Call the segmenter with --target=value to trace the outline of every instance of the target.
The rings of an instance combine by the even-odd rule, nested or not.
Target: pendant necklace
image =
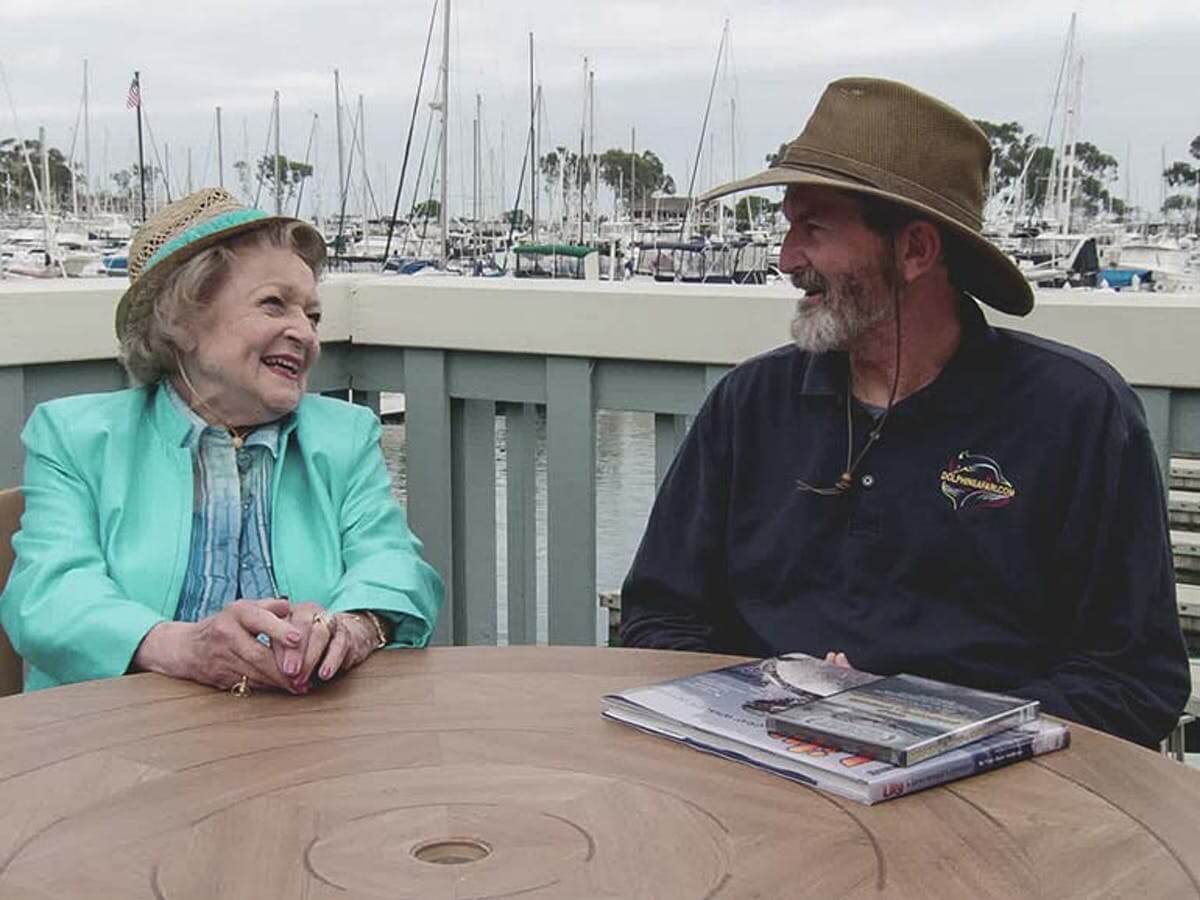
[[[198,404],[204,407],[228,433],[234,450],[240,450],[244,445],[246,439],[255,428],[254,424],[246,427],[241,431],[225,422],[215,411],[211,406],[196,390],[190,381],[182,362],[177,355],[176,360],[180,375],[185,384]]]

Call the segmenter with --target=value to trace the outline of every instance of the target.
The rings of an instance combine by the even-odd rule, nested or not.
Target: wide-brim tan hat
[[[152,312],[155,300],[170,277],[182,265],[204,249],[277,222],[299,223],[295,238],[303,244],[306,258],[324,260],[325,241],[317,229],[305,222],[291,217],[272,215],[241,203],[231,194],[221,188],[204,188],[169,204],[150,217],[138,230],[132,240],[128,260],[129,286],[118,302],[115,319],[116,332],[119,339],[123,338],[131,324]]]
[[[985,188],[992,152],[987,136],[969,119],[945,103],[901,83],[876,78],[854,77],[837,80],[828,85],[802,132],[770,168],[755,175],[707,191],[698,199],[705,203],[727,194],[772,186],[819,185],[882,198],[912,208],[948,230],[955,256],[956,286],[986,304],[1012,315],[1026,315],[1034,306],[1033,290],[1014,262],[981,234]]]

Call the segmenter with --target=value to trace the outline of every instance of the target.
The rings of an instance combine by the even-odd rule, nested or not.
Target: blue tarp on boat
[[[1135,287],[1135,278],[1137,279],[1136,286],[1152,283],[1152,271],[1147,269],[1114,267],[1100,269],[1098,283],[1106,283],[1110,288],[1117,289]]]

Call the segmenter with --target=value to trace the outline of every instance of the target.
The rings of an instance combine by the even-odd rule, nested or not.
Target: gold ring
[[[331,633],[333,630],[332,619],[323,612],[318,612],[312,618],[313,625],[319,624],[324,625]]]
[[[243,698],[248,696],[253,692],[248,681],[248,676],[244,675],[231,687],[230,692],[234,697]]]

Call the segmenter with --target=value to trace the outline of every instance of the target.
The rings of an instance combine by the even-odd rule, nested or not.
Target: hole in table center
[[[480,861],[491,854],[492,848],[487,844],[479,840],[467,838],[456,838],[431,841],[418,845],[411,854],[420,861],[442,865],[461,865]]]

